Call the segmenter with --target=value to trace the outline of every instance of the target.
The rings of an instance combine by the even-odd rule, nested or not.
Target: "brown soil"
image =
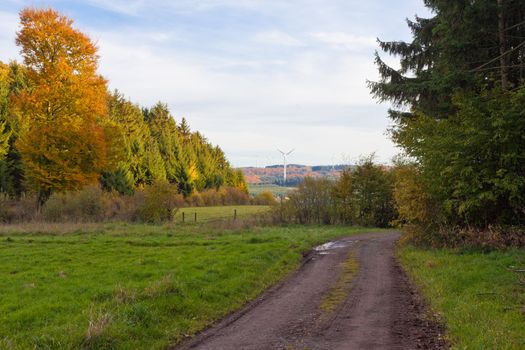
[[[349,237],[324,246],[308,255],[299,271],[279,285],[270,290],[256,301],[180,346],[176,349],[335,349],[443,349],[447,347],[442,337],[442,327],[425,316],[425,308],[395,259],[393,249],[399,233],[371,233]],[[341,278],[345,264],[353,256],[357,257],[359,269],[352,281],[346,297],[328,313],[319,306]]]

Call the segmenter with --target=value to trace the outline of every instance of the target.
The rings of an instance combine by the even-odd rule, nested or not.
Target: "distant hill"
[[[345,168],[352,167],[352,165],[323,165],[309,166],[297,164],[291,164],[287,166],[287,186],[296,186],[302,182],[305,177],[313,177],[318,178],[322,177],[335,179],[339,177],[341,171]],[[248,167],[240,168],[244,174],[247,183],[253,185],[259,185],[268,184],[283,185],[283,165],[270,165],[263,168],[257,167]]]

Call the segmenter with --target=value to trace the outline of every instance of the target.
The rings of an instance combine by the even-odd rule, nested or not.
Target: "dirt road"
[[[393,247],[399,234],[393,233],[372,233],[353,236],[321,246],[311,254],[300,270],[281,284],[244,309],[234,314],[190,341],[181,345],[177,349],[335,349],[443,349],[444,345],[439,333],[443,332],[439,326],[425,319],[423,307],[394,258]],[[340,284],[344,274],[349,272],[343,266],[353,259],[357,261],[359,268],[348,287]],[[335,290],[339,297],[332,300],[329,308],[323,306]]]

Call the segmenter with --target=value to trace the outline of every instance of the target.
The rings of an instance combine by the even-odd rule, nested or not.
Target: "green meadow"
[[[357,228],[292,226],[288,227],[256,228],[245,230],[212,230],[203,225],[155,225],[101,224],[82,227],[73,225],[25,232],[22,228],[4,228],[0,234],[0,349],[62,349],[71,348],[102,349],[162,349],[180,341],[240,307],[298,267],[303,253],[321,242],[366,230]]]
[[[223,206],[201,207],[192,207],[180,208],[175,215],[175,222],[181,223],[184,215],[184,223],[190,223],[195,222],[199,223],[217,220],[233,220],[234,218],[241,219],[251,217],[255,215],[267,213],[270,209],[270,206],[260,205],[238,205],[236,206]]]

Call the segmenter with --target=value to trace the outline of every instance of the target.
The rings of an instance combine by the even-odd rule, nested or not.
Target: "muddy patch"
[[[318,246],[312,250],[320,255],[325,255],[333,253],[334,250],[345,249],[349,248],[352,244],[354,244],[359,241],[345,240],[339,240],[335,241],[331,241]]]

